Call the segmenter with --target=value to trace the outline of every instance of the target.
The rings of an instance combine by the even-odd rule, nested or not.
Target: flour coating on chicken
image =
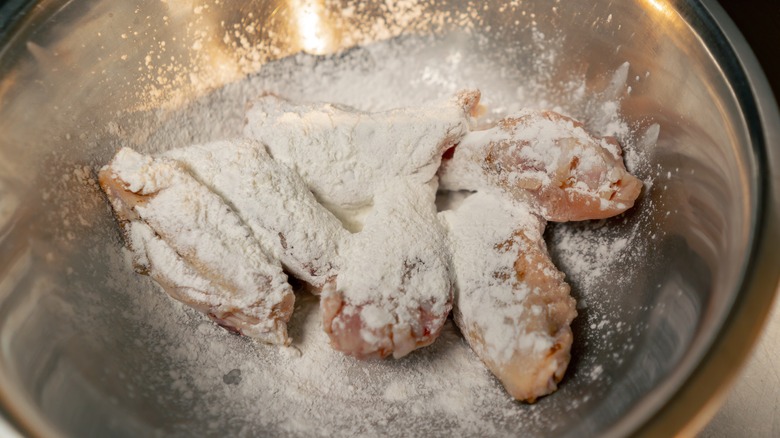
[[[469,132],[457,146],[451,159],[444,162],[440,171],[442,188],[449,190],[474,190],[499,189],[513,199],[527,204],[547,220],[558,222],[607,218],[623,212],[632,207],[642,187],[642,182],[625,170],[620,145],[612,138],[598,138],[589,134],[579,122],[554,112],[527,110],[501,120],[491,129]]]
[[[271,95],[260,98],[248,112],[245,135],[263,142],[275,160],[284,163],[299,174],[320,202],[340,218],[353,233],[341,247],[339,273],[322,295],[323,323],[335,349],[360,358],[393,356],[401,357],[436,340],[449,313],[452,301],[452,283],[447,250],[443,245],[444,234],[437,219],[434,201],[437,185],[436,175],[443,153],[462,139],[472,124],[472,114],[479,101],[479,91],[464,91],[449,99],[422,108],[405,108],[372,114],[333,104],[295,104]]]
[[[564,280],[564,274],[557,270],[549,257],[543,237],[545,221],[531,212],[527,206],[481,192],[468,197],[455,211],[442,212],[442,216],[449,228],[456,285],[455,321],[471,347],[515,399],[531,402],[555,390],[568,365],[572,340],[570,324],[576,315],[575,301],[569,294],[569,287]]]
[[[126,148],[119,151],[110,164],[101,170],[99,180],[123,226],[127,242],[134,254],[136,264],[141,271],[149,273],[173,297],[207,314],[219,324],[231,330],[269,343],[288,344],[286,324],[292,313],[294,296],[278,261],[269,257],[254,238],[251,231],[222,199],[196,180],[178,163],[169,159],[148,157]]]
[[[437,340],[451,310],[468,344],[514,398],[529,402],[555,391],[569,364],[575,303],[563,274],[551,262],[543,237],[546,222],[609,218],[633,206],[643,184],[625,170],[620,146],[614,139],[591,136],[579,122],[554,112],[523,110],[485,129],[474,130],[480,92],[463,90],[451,98],[424,106],[371,113],[336,104],[294,103],[273,95],[262,96],[247,110],[244,138],[174,149],[152,158],[124,148],[100,173],[100,182],[116,213],[139,270],[152,276],[172,297],[199,309],[230,330],[276,344],[289,344],[286,328],[294,303],[287,274],[302,282],[309,291],[320,295],[323,327],[334,349],[361,359],[404,356]],[[437,214],[435,200],[438,189],[463,192],[466,198],[457,208]]]
[[[315,291],[320,289],[336,275],[338,247],[348,233],[334,216],[318,203],[299,176],[283,164],[272,160],[262,143],[249,139],[233,139],[176,149],[166,152],[164,156],[175,160],[187,168],[197,179],[225,201],[247,225],[263,248],[275,259],[280,261],[287,273],[308,284]]]
[[[453,286],[445,231],[438,220],[434,202],[437,184],[420,185],[401,180],[384,189],[361,232],[353,235],[344,246],[342,257],[342,268],[331,290],[325,290],[322,295],[323,323],[335,349],[360,358],[401,357],[416,349],[431,344],[440,334],[452,306],[452,294]]]
[[[285,164],[298,173],[320,202],[337,215],[352,229],[359,229],[360,221],[352,218],[374,203],[374,198],[386,181],[400,177],[421,184],[429,183],[439,167],[442,153],[459,141],[469,131],[472,112],[479,102],[479,91],[464,91],[451,98],[418,108],[402,108],[381,112],[371,113],[336,104],[297,104],[273,95],[266,95],[254,102],[248,112],[244,135],[264,142],[274,159]]]

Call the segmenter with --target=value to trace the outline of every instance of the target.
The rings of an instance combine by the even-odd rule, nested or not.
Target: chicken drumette
[[[576,315],[575,302],[569,295],[569,287],[550,259],[543,238],[545,219],[558,222],[606,218],[623,212],[633,205],[642,187],[642,182],[627,172],[622,161],[620,147],[614,139],[593,137],[576,121],[551,111],[527,111],[501,120],[495,127],[466,135],[439,171],[444,189],[477,191],[455,211],[443,213],[453,245],[453,261],[456,283],[455,319],[468,343],[514,398],[531,402],[555,390],[568,365],[572,334],[569,324]]]
[[[619,214],[632,207],[642,187],[642,182],[625,170],[620,146],[614,138],[598,138],[590,135],[578,121],[551,111],[527,111],[501,120],[491,129],[469,132],[455,148],[451,159],[445,160],[440,171],[441,188],[447,190],[500,190],[513,199],[525,203],[547,220],[558,222],[605,218]]]
[[[455,320],[470,346],[502,383],[510,394],[518,400],[532,401],[555,390],[568,365],[572,334],[569,325],[576,315],[575,303],[564,280],[564,274],[557,270],[549,258],[543,237],[545,222],[526,207],[481,191],[466,199],[457,210],[442,213],[444,221],[448,224],[457,289],[456,293]]]
[[[444,229],[438,222],[434,199],[436,191],[436,184],[420,185],[400,180],[389,186],[378,196],[373,210],[360,233],[352,235],[342,254],[342,268],[332,289],[326,289],[321,296],[324,329],[329,334],[333,348],[359,358],[384,357],[390,355],[401,357],[416,349],[430,344],[438,337],[451,310],[453,285]]]

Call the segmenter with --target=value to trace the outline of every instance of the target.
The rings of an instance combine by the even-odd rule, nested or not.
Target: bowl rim
[[[7,43],[9,42],[8,37],[16,33],[16,30],[22,25],[23,19],[34,6],[38,4],[39,0],[5,0],[4,3],[0,3],[0,41]],[[0,46],[0,58],[4,54],[2,48],[8,44],[4,44]]]
[[[15,432],[19,436],[56,437],[63,436],[41,417],[40,413],[34,411],[30,405],[25,403],[13,405],[12,393],[1,388],[7,384],[6,379],[0,375],[0,434],[11,433],[12,438],[16,437]],[[6,49],[15,38],[33,13],[30,13],[44,0],[6,0],[0,4],[0,66]]]
[[[690,24],[692,18],[696,18],[695,32],[700,35],[706,47],[730,55],[736,62],[719,65],[724,75],[729,77],[734,97],[744,113],[759,171],[753,182],[758,190],[755,225],[750,237],[749,257],[743,269],[739,292],[721,325],[714,335],[712,342],[672,394],[651,409],[631,409],[605,432],[607,436],[694,436],[711,420],[725,400],[761,335],[776,296],[780,294],[780,273],[776,261],[780,259],[780,113],[777,102],[767,79],[754,53],[732,20],[716,0],[671,0],[671,6]],[[33,436],[62,436],[41,415],[28,405],[14,407],[7,391],[0,391],[0,426],[8,425],[12,430]],[[6,0],[0,7],[0,41],[6,46],[45,0]],[[5,53],[0,46],[0,58]]]
[[[780,292],[780,274],[776,261],[780,259],[780,115],[777,102],[767,79],[754,53],[736,25],[716,0],[683,0],[674,5],[677,12],[687,11],[698,19],[699,25],[696,30],[707,48],[727,55],[736,62],[718,64],[729,80],[734,97],[745,115],[744,120],[750,136],[758,172],[752,182],[758,190],[755,224],[749,239],[749,255],[743,269],[739,291],[722,324],[716,332],[712,342],[688,376],[665,403],[653,412],[642,413],[632,412],[620,419],[610,431],[609,435],[660,436],[694,436],[705,427],[722,406],[760,338],[776,297]]]

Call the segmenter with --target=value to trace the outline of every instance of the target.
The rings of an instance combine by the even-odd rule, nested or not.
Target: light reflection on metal
[[[655,10],[667,18],[672,18],[675,14],[675,10],[670,6],[666,0],[644,0],[645,3],[649,5]]]
[[[325,11],[323,6],[321,0],[298,0],[293,4],[295,5],[294,12],[296,18],[300,39],[300,44],[302,49],[307,52],[315,54],[322,54],[327,53],[329,48],[333,46],[333,36],[332,31],[324,20]]]

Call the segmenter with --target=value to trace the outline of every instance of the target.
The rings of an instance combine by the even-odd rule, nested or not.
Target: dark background
[[[773,89],[776,99],[780,94],[780,0],[720,0],[720,3],[735,23],[755,53]]]

